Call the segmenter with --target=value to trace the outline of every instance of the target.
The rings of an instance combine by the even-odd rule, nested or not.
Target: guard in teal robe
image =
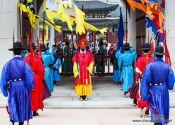
[[[41,43],[41,48],[40,46],[42,53],[42,59],[44,64],[45,70],[45,81],[47,85],[50,92],[53,92],[53,75],[52,72],[53,74],[52,70],[52,66],[54,62],[54,56],[51,54],[47,52],[46,54],[45,50],[45,46],[42,44]]]
[[[124,46],[124,50],[125,50],[123,54],[119,57],[118,62],[119,70],[121,70],[121,78],[120,76],[122,84],[122,89],[125,95],[127,94],[129,89],[130,89],[133,84],[134,80],[134,70],[133,65],[136,60],[137,56],[136,51],[135,53],[134,49],[131,49],[129,43],[125,43]]]

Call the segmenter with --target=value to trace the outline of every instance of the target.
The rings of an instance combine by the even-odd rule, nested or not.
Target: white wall
[[[130,16],[128,12],[128,42],[130,43],[131,47],[136,48],[136,11],[130,10]]]
[[[15,30],[15,37],[17,40],[17,0],[0,0],[0,73],[2,68],[2,67],[12,56],[12,52],[9,52],[8,49],[12,47],[13,31],[13,27]]]
[[[165,26],[166,24],[167,36],[167,42],[170,53],[171,59],[173,64],[172,66],[175,73],[175,1],[173,0],[166,0],[166,12],[165,10],[166,16],[166,22]]]

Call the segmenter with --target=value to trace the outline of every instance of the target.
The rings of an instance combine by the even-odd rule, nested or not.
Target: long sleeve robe
[[[44,107],[43,98],[44,88],[43,84],[44,76],[44,68],[43,64],[41,60],[38,56],[34,55],[33,59],[32,60],[31,62],[31,54],[30,54],[25,58],[24,59],[30,66],[31,67],[34,74],[34,78],[35,88],[31,93],[32,103],[32,110],[34,111],[38,111],[36,110],[41,109],[41,111]]]
[[[118,62],[119,69],[121,72],[121,76],[120,78],[123,83],[122,86],[123,92],[128,92],[128,90],[132,87],[134,80],[134,70],[133,65],[135,60],[136,62],[137,55],[135,51],[133,50],[129,50],[131,51],[126,51],[119,57]]]
[[[86,51],[85,54],[82,54],[79,50],[74,56],[72,59],[74,65],[73,68],[74,75],[75,81],[75,91],[78,96],[87,96],[92,95],[92,87],[91,74],[93,74],[94,58],[91,52],[90,51]]]
[[[13,59],[8,62],[7,62],[3,68],[1,76],[1,83],[0,83],[3,95],[6,97],[8,96],[8,104],[10,115],[9,113],[10,119],[11,121],[16,122],[20,122],[27,121],[31,119],[32,119],[32,110],[30,92],[33,88],[34,90],[34,78],[33,73],[29,65],[20,57],[14,57]],[[9,81],[10,85],[10,89],[7,88],[8,84]],[[17,79],[17,81],[12,81],[15,79]],[[21,79],[23,80],[18,80]]]
[[[47,85],[50,92],[53,92],[53,81],[52,68],[51,69],[50,65],[53,65],[54,61],[54,56],[52,54],[48,53],[42,53],[42,59],[44,64],[45,74],[45,81]]]
[[[163,61],[162,59],[156,59],[155,62],[148,64],[145,70],[142,80],[141,87],[141,91],[142,97],[144,101],[147,100],[149,101],[150,109],[153,123],[154,122],[162,120],[161,121],[162,125],[167,124],[169,119],[169,109],[170,111],[169,105],[170,107],[169,100],[169,94],[168,90],[172,90],[174,86],[175,81],[174,74],[170,66],[164,62]],[[150,83],[155,84],[165,83],[164,85],[152,86],[151,87]]]

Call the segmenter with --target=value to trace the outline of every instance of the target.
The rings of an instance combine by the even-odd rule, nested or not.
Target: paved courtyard
[[[129,109],[45,109],[42,113],[40,110],[40,116],[32,119],[30,122],[30,125],[153,125],[153,123],[150,123],[149,118],[140,118],[139,116],[139,112],[137,109],[133,109],[127,108]],[[9,121],[8,116],[4,108],[0,108],[0,125],[9,125]],[[175,109],[171,109],[171,121],[169,125],[174,125],[175,121]]]
[[[46,100],[45,101],[45,107],[48,108],[134,108],[132,105],[132,100],[129,98],[125,98],[122,91],[120,90],[120,86],[118,86],[114,81],[113,83],[112,77],[93,77],[93,96],[89,97],[89,100],[87,101],[79,101],[78,98],[80,97],[76,96],[76,95],[74,91],[74,84],[73,77],[62,77],[62,80],[57,87],[55,87],[53,94],[52,92],[52,97],[51,97]],[[171,107],[175,107],[175,91],[171,91],[170,93],[170,97]],[[7,103],[7,99],[3,97],[1,93],[0,94],[0,107],[5,107],[6,103]]]
[[[140,118],[139,114],[139,110],[135,107],[132,106],[132,99],[124,97],[123,93],[118,85],[112,81],[112,77],[93,77],[93,88],[94,92],[92,97],[89,97],[89,101],[83,102],[79,101],[77,97],[74,92],[74,86],[73,77],[62,77],[62,81],[59,84],[55,89],[52,95],[49,99],[45,100],[45,107],[44,111],[40,111],[40,117],[35,118],[30,121],[30,125],[47,125],[51,123],[55,125],[153,125],[149,122],[149,118]],[[0,93],[0,125],[8,125],[9,121],[8,116],[6,112],[5,106],[8,100],[2,96],[2,93]],[[171,108],[171,118],[172,122],[168,125],[174,125],[175,121],[175,95],[175,91],[171,91],[170,94]]]

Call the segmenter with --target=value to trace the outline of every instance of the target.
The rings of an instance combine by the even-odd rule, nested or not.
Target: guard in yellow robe
[[[89,50],[86,50],[86,48],[88,45],[88,43],[86,39],[84,38],[78,42],[77,46],[80,47],[80,50],[76,52],[76,53],[72,59],[74,66],[73,64],[73,69],[75,81],[75,91],[78,96],[80,96],[80,101],[87,100],[87,96],[93,95],[92,94],[92,83],[91,76],[93,73],[94,58],[92,54]]]

